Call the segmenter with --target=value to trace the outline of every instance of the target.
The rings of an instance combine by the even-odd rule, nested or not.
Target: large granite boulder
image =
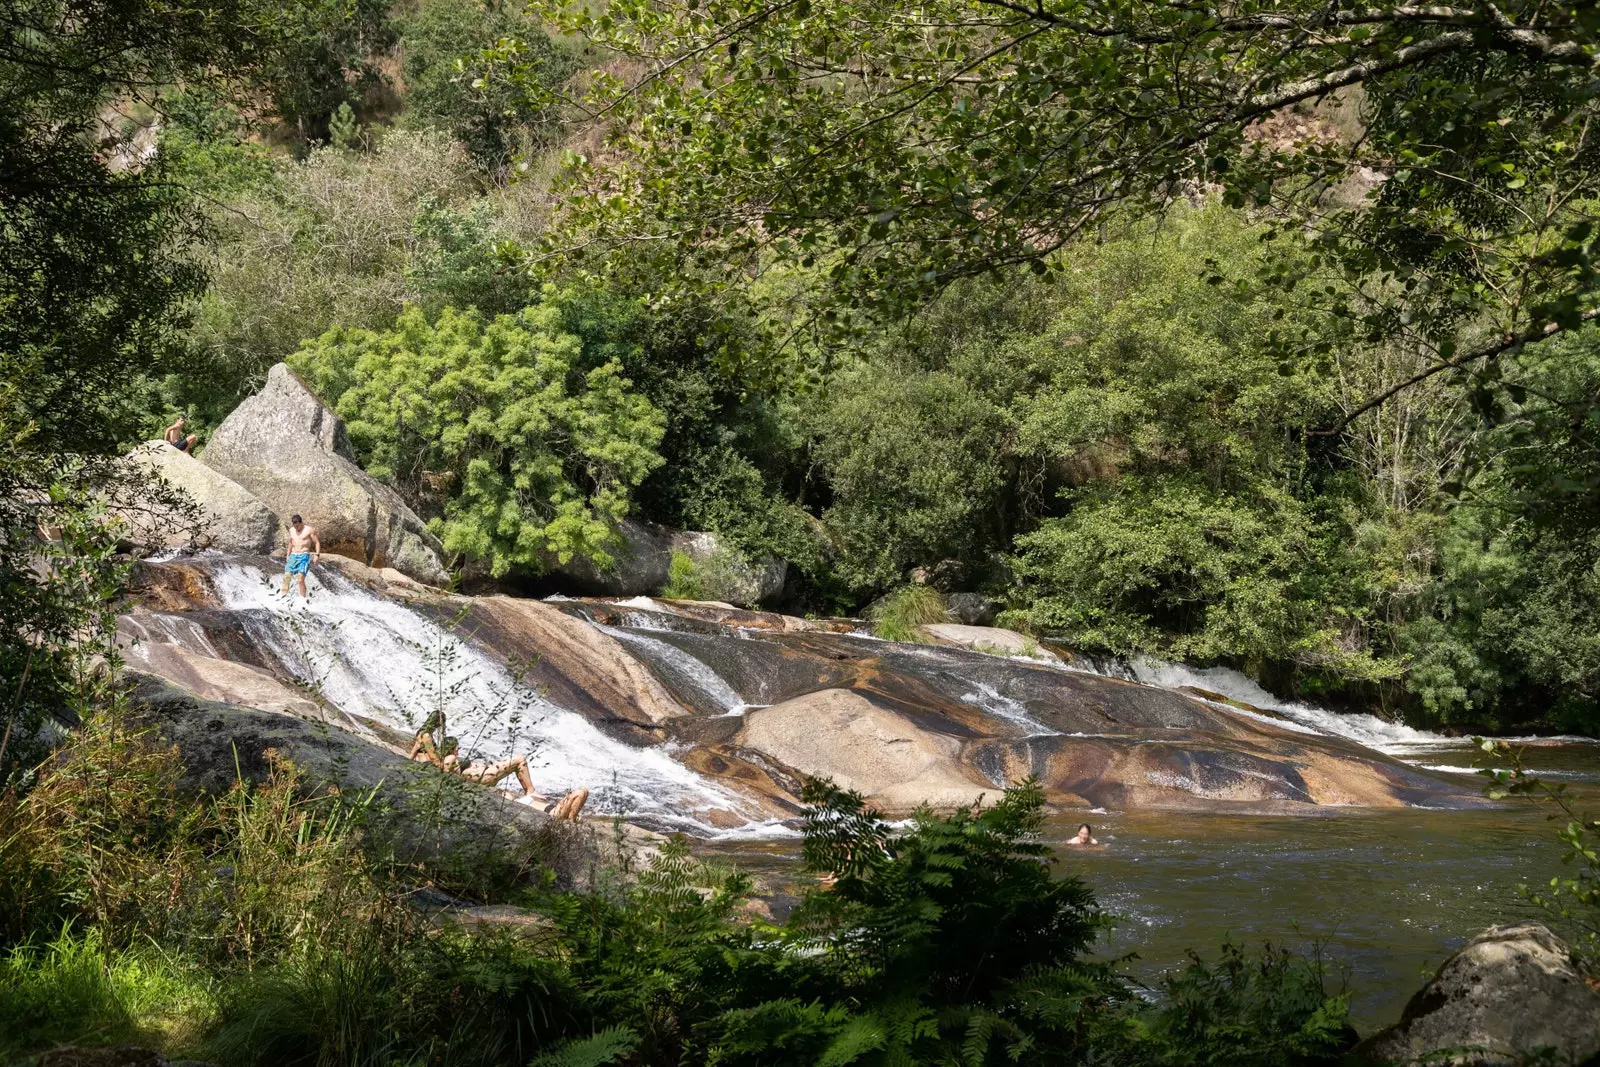
[[[787,576],[787,563],[769,555],[750,560],[715,533],[676,530],[636,519],[625,519],[619,524],[617,546],[611,551],[615,562],[605,570],[578,556],[563,564],[552,557],[546,561],[551,574],[566,591],[620,597],[661,595],[668,587],[672,556],[679,552],[693,561],[706,599],[748,607],[774,600],[782,592]]]
[[[1488,1067],[1535,1062],[1568,1065],[1585,1064],[1600,1053],[1600,994],[1573,968],[1568,947],[1544,925],[1533,922],[1486,929],[1448,959],[1434,978],[1409,1001],[1398,1024],[1371,1037],[1356,1049],[1357,1057],[1370,1064],[1448,1064],[1454,1067]]]
[[[280,520],[261,500],[227,476],[164,441],[156,439],[134,449],[124,460],[131,469],[180,491],[199,507],[200,528],[194,530],[177,515],[168,515],[157,499],[162,495],[158,487],[120,514],[127,524],[127,536],[144,548],[212,548],[232,552],[268,554],[280,540]]]
[[[854,690],[828,689],[747,713],[736,744],[807,776],[832,778],[839,786],[860,792],[885,811],[910,812],[925,802],[939,808],[969,805],[983,795],[997,801],[1000,791],[975,768],[963,763],[961,740],[947,733],[925,727],[908,716],[878,705]]]
[[[386,736],[382,724],[368,723],[365,738],[340,723],[337,711],[320,720],[201,698],[159,678],[134,672],[137,684],[133,692],[136,724],[150,729],[157,742],[176,747],[185,770],[184,785],[208,794],[225,793],[240,777],[256,783],[266,778],[276,758],[287,758],[303,773],[306,787],[315,792],[333,789],[372,798],[365,806],[368,833],[379,847],[393,848],[402,859],[461,866],[508,865],[537,880],[539,868],[554,870],[563,885],[579,885],[588,877],[593,855],[592,835],[584,825],[558,821],[502,793],[405,758],[403,736]]]
[[[1058,665],[1061,661],[1055,654],[1040,647],[1037,641],[1010,629],[954,623],[938,623],[920,627],[922,633],[933,643],[1004,656],[1018,656]]]
[[[296,512],[318,529],[323,551],[356,559],[372,567],[390,567],[422,582],[441,585],[449,578],[442,561],[443,547],[397,493],[368,476],[356,463],[342,421],[282,362],[271,368],[263,390],[239,405],[209,438],[203,462],[253,493],[285,520]]]

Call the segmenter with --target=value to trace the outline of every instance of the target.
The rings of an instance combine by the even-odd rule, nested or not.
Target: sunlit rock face
[[[198,509],[194,530],[188,523],[166,513],[166,509],[143,502],[120,515],[128,525],[128,537],[142,546],[180,548],[192,545],[232,552],[270,553],[281,539],[281,525],[277,516],[255,496],[224,475],[161,439],[134,448],[124,460],[128,467],[145,476],[157,478],[183,493]]]
[[[262,391],[240,404],[206,441],[202,456],[204,463],[246,489],[285,521],[297,513],[318,530],[324,551],[346,556],[375,567],[391,567],[423,583],[444,584],[443,547],[397,493],[368,476],[355,462],[342,420],[282,363],[272,367]]]
[[[1504,1067],[1525,1063],[1589,1064],[1600,1051],[1600,992],[1590,987],[1573,965],[1569,947],[1541,923],[1489,927],[1445,961],[1431,981],[1409,1001],[1398,1024],[1375,1035],[1355,1050],[1360,1063],[1447,1063],[1465,1067]]]
[[[888,813],[991,801],[1011,782],[1033,776],[1058,807],[1304,813],[1335,807],[1470,806],[1482,803],[1469,781],[1419,769],[1371,748],[1256,708],[1044,662],[953,647],[895,644],[855,633],[845,620],[810,621],[716,605],[644,599],[590,600],[451,596],[349,560],[313,569],[311,600],[281,596],[274,564],[265,558],[213,555],[138,568],[135,600],[121,621],[131,663],[207,699],[295,716],[379,724],[403,739],[435,705],[445,707],[452,731],[484,759],[529,754],[537,787],[553,795],[579,786],[593,790],[590,813],[700,834],[776,832],[797,813],[806,776],[826,776],[861,792]]]

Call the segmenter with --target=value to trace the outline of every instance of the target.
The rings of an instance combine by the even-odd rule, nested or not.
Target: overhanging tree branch
[[[1369,399],[1345,415],[1337,424],[1328,428],[1308,431],[1308,436],[1320,437],[1338,435],[1360,416],[1379,407],[1400,393],[1440,373],[1519,349],[1527,344],[1547,339],[1570,328],[1553,321],[1542,326],[1506,335],[1495,342],[1429,366]],[[1600,319],[1600,309],[1590,309],[1579,316],[1579,322],[1585,323]]]

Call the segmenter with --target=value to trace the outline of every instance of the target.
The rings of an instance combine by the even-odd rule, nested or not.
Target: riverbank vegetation
[[[438,523],[459,565],[521,581],[568,552],[605,561],[622,514],[721,533],[733,549],[790,563],[787,610],[853,613],[911,582],[998,599],[1009,623],[1068,648],[1237,666],[1279,691],[1439,724],[1595,729],[1600,667],[1594,402],[1600,345],[1588,328],[1591,168],[1578,125],[1590,101],[1560,49],[1583,47],[1586,22],[1529,10],[1554,49],[1521,66],[1493,41],[1430,18],[1405,30],[1438,42],[1416,53],[1388,23],[1325,34],[1305,53],[1252,39],[1267,95],[1341,68],[1340,83],[1245,107],[1184,43],[1244,32],[1130,8],[1139,29],[1115,48],[1189,56],[1140,88],[1058,16],[951,0],[942,50],[907,45],[906,62],[938,88],[897,111],[897,81],[849,69],[821,77],[838,14],[812,11],[741,22],[740,9],[615,6],[609,23],[554,5],[525,12],[459,0],[234,14],[255,35],[228,82],[154,69],[147,79],[108,69],[77,106],[122,131],[102,170],[161,203],[114,212],[173,264],[159,293],[127,297],[124,316],[47,335],[109,338],[80,357],[107,372],[82,394],[33,389],[15,417],[40,421],[36,447],[52,447],[69,420],[107,447],[146,438],[181,410],[203,434],[285,357],[345,412],[362,459]],[[905,28],[870,4],[850,31],[865,56],[890,55]],[[732,27],[691,64],[661,65],[719,18]],[[1119,137],[1089,136],[1126,90],[1138,105]],[[501,336],[540,338],[527,368],[499,367]],[[49,369],[71,354],[40,337],[8,347]],[[1207,120],[1172,111],[1170,94],[1208,85]],[[847,122],[875,132],[847,155],[836,151]],[[122,269],[102,250],[73,277]],[[1033,146],[1068,134],[1073,113],[1087,124],[1050,155]],[[1005,31],[994,57],[975,53],[977,39]],[[1099,176],[1066,195],[1074,166]],[[1050,196],[1023,182],[1032,159]],[[1466,81],[1499,90],[1452,97]]]
[[[748,877],[692,859],[681,841],[640,862],[623,852],[582,890],[495,886],[450,873],[451,898],[439,894],[440,872],[404,861],[365,825],[360,794],[309,793],[295,768],[280,762],[265,780],[209,797],[184,792],[177,758],[110,713],[87,724],[25,795],[9,793],[0,809],[0,1059],[64,1044],[133,1043],[226,1064],[718,1064],[915,1063],[1279,1064],[1327,1062],[1348,1044],[1345,1003],[1311,962],[1271,952],[1257,963],[1230,949],[1215,966],[1198,962],[1169,978],[1166,998],[1150,1005],[1090,951],[1107,921],[1086,885],[1051,871],[1038,790],[1023,783],[996,806],[891,827],[853,795],[817,782],[810,788],[801,901],[782,923],[753,908]],[[511,923],[481,923],[462,910],[478,903],[513,904]]]

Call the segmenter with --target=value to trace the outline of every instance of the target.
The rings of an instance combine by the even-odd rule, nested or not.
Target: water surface
[[[1324,954],[1336,973],[1332,984],[1348,980],[1356,1024],[1364,1033],[1396,1021],[1405,1002],[1448,954],[1486,926],[1537,916],[1517,892],[1520,884],[1545,881],[1560,869],[1561,848],[1543,810],[1521,801],[1498,809],[1473,811],[1353,811],[1299,818],[1183,813],[1062,812],[1050,819],[1050,838],[1059,844],[1089,820],[1104,847],[1087,850],[1060,848],[1058,870],[1088,880],[1104,906],[1122,918],[1100,950],[1106,956],[1138,953],[1125,970],[1144,982],[1183,962],[1190,947],[1212,956],[1225,938],[1256,947],[1265,941]],[[1600,745],[1575,743],[1527,748],[1528,763],[1571,787],[1594,809],[1600,808]],[[708,843],[704,850],[754,870],[774,886],[790,885],[800,875],[794,841],[759,844]],[[1436,742],[1408,757],[1433,766],[1470,766],[1474,753],[1463,743]]]

